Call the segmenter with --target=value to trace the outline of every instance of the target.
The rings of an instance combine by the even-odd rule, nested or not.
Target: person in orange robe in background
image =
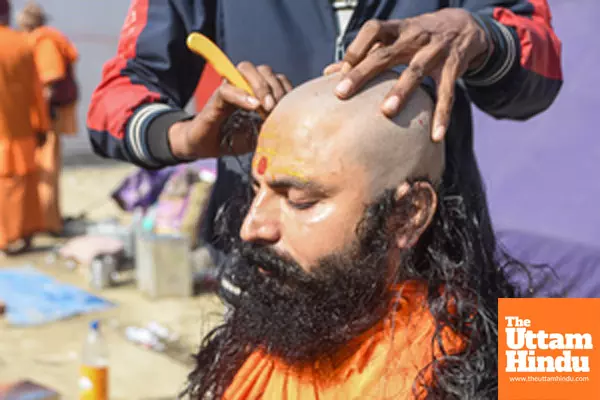
[[[35,63],[33,52],[26,36],[8,27],[9,22],[10,8],[7,0],[0,0],[0,250],[9,253],[15,250],[15,244],[22,242],[19,251],[30,246],[32,235],[43,230],[44,226],[38,192],[39,179],[35,158],[36,148],[49,128],[49,117]]]
[[[56,29],[46,25],[47,17],[43,9],[34,2],[29,2],[18,15],[18,23],[21,29],[29,33],[31,41],[34,47],[34,53],[39,75],[44,86],[44,92],[51,111],[52,121],[52,129],[48,134],[45,144],[39,148],[36,157],[41,175],[41,181],[39,189],[47,232],[57,234],[62,231],[63,221],[60,210],[59,191],[59,181],[61,166],[60,134],[73,134],[77,133],[76,105],[78,90],[74,77],[74,65],[78,58],[78,51],[70,40]]]

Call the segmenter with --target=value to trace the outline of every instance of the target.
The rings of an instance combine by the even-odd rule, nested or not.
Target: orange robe
[[[413,399],[413,384],[419,372],[433,360],[432,338],[435,330],[435,322],[426,305],[426,285],[408,281],[398,289],[398,295],[390,308],[388,316],[375,326],[348,345],[345,350],[332,358],[320,360],[314,364],[301,367],[291,367],[262,351],[252,353],[239,370],[224,396],[225,400],[363,400],[404,400]],[[441,334],[446,352],[455,354],[464,348],[464,341],[447,329]],[[437,347],[436,356],[440,354]]]
[[[45,231],[59,233],[62,229],[62,218],[60,210],[59,191],[59,181],[61,161],[60,134],[73,134],[77,133],[76,104],[56,108],[51,130],[47,136],[46,143],[38,149],[36,157],[41,176],[39,192],[44,214]],[[54,28],[43,26],[35,30],[30,34],[34,49],[35,58],[39,76],[44,85],[48,85],[65,77],[69,66],[74,64],[78,58],[78,52],[72,43],[61,33]]]
[[[49,118],[31,47],[25,36],[4,26],[0,26],[0,249],[5,249],[9,243],[26,238],[43,229],[42,214],[37,189],[39,183],[35,157],[37,141],[36,134],[49,130]]]

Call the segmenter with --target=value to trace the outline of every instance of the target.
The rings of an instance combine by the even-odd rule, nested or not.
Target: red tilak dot
[[[260,159],[257,166],[257,170],[258,174],[263,175],[265,172],[267,168],[267,160],[264,156],[260,158]]]

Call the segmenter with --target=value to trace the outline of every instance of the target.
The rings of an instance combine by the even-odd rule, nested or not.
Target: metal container
[[[89,282],[91,286],[97,289],[103,289],[129,283],[133,280],[133,271],[134,265],[132,260],[125,258],[121,252],[116,254],[102,254],[95,257],[92,261],[89,267],[90,274],[89,277]]]
[[[100,255],[93,259],[90,265],[90,285],[96,289],[104,289],[113,285],[112,276],[116,269],[117,263],[113,256],[109,255]]]
[[[167,297],[190,297],[193,293],[193,272],[188,239],[182,236],[172,235],[160,235],[149,232],[137,232],[135,246],[136,250],[135,267],[137,286],[140,291],[150,298],[155,299]]]

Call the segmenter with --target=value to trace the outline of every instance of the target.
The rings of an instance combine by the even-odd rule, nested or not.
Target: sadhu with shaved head
[[[467,200],[452,194],[453,175],[445,174],[445,145],[433,142],[429,134],[434,103],[428,93],[418,88],[397,117],[390,119],[381,114],[379,104],[398,77],[389,72],[373,80],[351,100],[341,101],[332,92],[337,80],[335,75],[312,80],[287,94],[264,122],[259,134],[251,170],[253,191],[240,205],[234,201],[221,217],[220,230],[234,258],[222,275],[223,294],[232,304],[231,314],[205,340],[196,356],[197,368],[190,374],[187,392],[191,398],[258,399],[489,399],[497,397],[497,298],[515,296],[500,264],[508,262],[497,258],[493,239],[482,234]]]

